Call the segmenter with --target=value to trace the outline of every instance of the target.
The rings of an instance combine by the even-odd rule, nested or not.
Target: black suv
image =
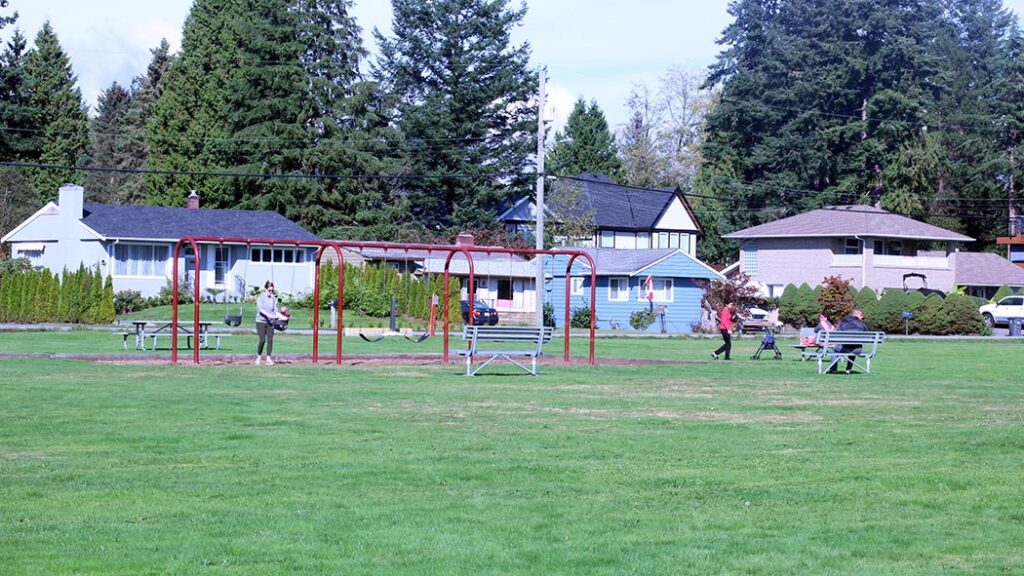
[[[483,302],[476,300],[473,307],[473,325],[488,325],[493,326],[498,323],[499,317],[497,310],[488,306]],[[461,306],[461,312],[464,322],[469,323],[469,302],[463,299],[460,304]]]

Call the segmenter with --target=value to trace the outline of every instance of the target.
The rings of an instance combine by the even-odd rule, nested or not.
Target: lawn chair
[[[768,350],[774,351],[773,359],[777,360],[781,360],[783,357],[777,345],[773,333],[767,328],[763,328],[764,336],[758,348],[751,358],[754,360],[759,360],[763,351]]]

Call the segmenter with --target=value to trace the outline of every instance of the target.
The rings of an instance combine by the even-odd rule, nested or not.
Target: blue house
[[[691,256],[683,249],[618,250],[614,249],[584,248],[594,260],[597,278],[595,309],[598,329],[630,329],[629,318],[634,311],[651,307],[664,313],[664,327],[660,318],[648,328],[650,332],[689,333],[701,322],[701,301],[703,290],[695,282],[724,279],[719,273]],[[550,274],[547,300],[554,305],[556,325],[561,326],[564,322],[564,291],[569,290],[570,309],[590,306],[590,268],[585,259],[577,258],[572,268],[569,287],[565,286],[565,269],[569,257],[559,257],[545,259],[546,275]],[[646,287],[650,276],[650,290]]]
[[[85,265],[112,277],[114,290],[137,290],[144,296],[156,295],[173,278],[173,247],[181,237],[194,236],[275,239],[298,241],[319,241],[318,237],[276,212],[199,208],[199,196],[193,192],[187,208],[103,204],[84,202],[84,188],[74,185],[66,185],[60,188],[58,203],[50,202],[0,239],[10,244],[12,256],[29,258],[33,265],[48,268],[55,273]],[[240,297],[252,287],[273,279],[278,291],[292,295],[304,294],[312,289],[314,248],[284,245],[206,244],[199,247],[201,268],[198,280],[202,294],[218,293],[220,299]],[[193,287],[194,254],[184,249],[178,264],[181,277],[187,287]]]

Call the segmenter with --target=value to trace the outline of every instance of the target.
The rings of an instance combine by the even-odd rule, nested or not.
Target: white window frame
[[[600,233],[599,247],[604,248],[615,248],[615,231],[602,230]]]
[[[167,263],[170,257],[170,246],[157,244],[118,243],[113,245],[113,253],[111,259],[113,263],[113,277],[128,278],[162,278],[166,276]]]
[[[651,249],[651,240],[650,233],[645,232],[641,232],[636,234],[636,249]]]
[[[610,277],[608,284],[608,302],[629,302],[629,279],[626,277]],[[614,291],[613,290],[613,285],[615,286]]]
[[[657,248],[669,248],[669,236],[667,232],[660,232],[656,234],[658,237]]]
[[[861,255],[863,251],[863,245],[862,241],[856,238],[844,238],[843,253],[845,255]]]
[[[582,277],[570,277],[570,295],[575,296],[580,296],[584,295],[584,285],[585,279]]]
[[[652,284],[654,297],[652,302],[663,303],[670,303],[674,302],[674,283],[672,278],[660,277],[652,277]],[[647,302],[646,277],[640,277],[637,302]]]
[[[213,274],[213,287],[222,287],[226,286],[227,280],[231,266],[231,260],[232,248],[229,246],[219,245],[215,245],[212,250],[213,254],[214,269]]]

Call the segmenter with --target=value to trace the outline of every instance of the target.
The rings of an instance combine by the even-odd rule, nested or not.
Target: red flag
[[[648,275],[645,281],[645,286],[647,293],[647,298],[649,302],[652,302],[654,297],[653,282],[653,275]]]

